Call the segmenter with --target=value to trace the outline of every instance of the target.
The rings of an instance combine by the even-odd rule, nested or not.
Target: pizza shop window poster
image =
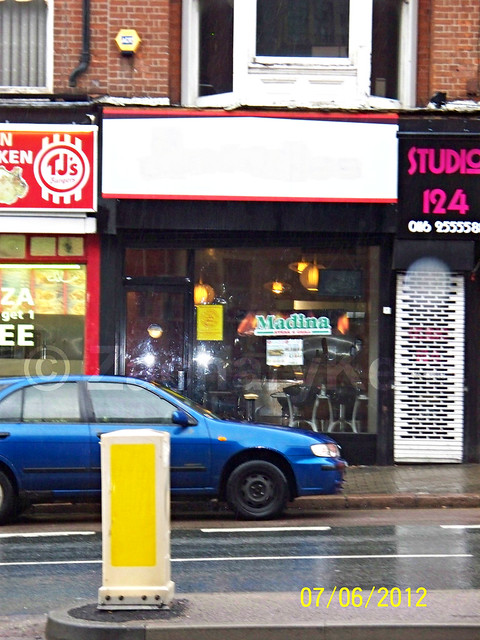
[[[0,211],[27,212],[95,212],[97,205],[97,126],[60,125],[56,126],[38,125],[9,125],[1,124],[0,129]]]
[[[0,369],[3,376],[24,375],[60,375],[72,373],[83,373],[86,294],[86,266],[79,264],[23,265],[3,263],[0,267]]]

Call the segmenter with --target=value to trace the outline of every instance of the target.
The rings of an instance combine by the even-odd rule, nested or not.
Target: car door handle
[[[0,432],[0,439],[4,439],[8,438],[11,434],[10,432]]]

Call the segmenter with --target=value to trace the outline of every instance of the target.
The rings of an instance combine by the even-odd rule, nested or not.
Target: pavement
[[[419,465],[369,466],[356,466],[348,468],[342,494],[335,496],[325,496],[313,498],[302,498],[295,501],[290,508],[336,509],[347,508],[363,509],[402,508],[471,508],[480,506],[480,464],[443,464]]]
[[[409,604],[404,592],[401,606],[382,607],[380,595],[375,591],[367,605],[368,593],[362,593],[353,605],[353,594],[344,592],[342,602],[338,593],[333,595],[329,607],[330,592],[323,594],[319,606],[302,603],[299,593],[195,593],[176,596],[168,608],[151,611],[99,611],[93,602],[76,602],[70,607],[51,611],[47,617],[45,636],[47,640],[227,640],[374,640],[478,640],[480,636],[480,590],[428,591],[424,608],[413,597]],[[297,499],[288,509],[288,514],[328,511],[338,509],[467,508],[480,507],[480,464],[443,465],[400,465],[388,467],[349,467],[343,495]],[[172,502],[172,516],[187,514],[194,518],[205,513],[222,512],[224,507],[213,502],[178,503]],[[345,606],[347,596],[351,602]]]

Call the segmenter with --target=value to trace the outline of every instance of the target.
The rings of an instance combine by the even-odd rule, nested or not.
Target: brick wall
[[[69,76],[78,65],[82,47],[82,0],[55,0],[55,31],[54,90],[59,93],[86,93],[93,95],[168,97],[174,105],[180,101],[181,0],[133,0],[129,3],[119,0],[91,0],[91,60],[87,73],[79,75],[76,88],[69,88]],[[449,101],[456,99],[480,99],[480,0],[419,0],[419,22],[417,88],[417,106],[425,106],[434,92],[445,91]],[[122,57],[113,39],[121,28],[135,28],[143,41],[134,57]]]
[[[175,7],[174,16],[181,5],[180,0],[133,0],[129,2],[118,0],[90,0],[91,60],[87,72],[78,76],[76,88],[69,88],[69,78],[72,72],[79,64],[82,47],[82,19],[83,9],[82,0],[55,0],[54,55],[54,92],[59,93],[80,93],[92,95],[165,97],[169,97],[169,72],[172,67],[175,71],[175,62],[171,62],[170,49],[172,45],[170,30],[171,19],[170,4]],[[121,55],[115,42],[116,35],[121,28],[135,29],[142,41],[136,54],[130,58]],[[180,26],[173,22],[178,38]]]
[[[417,102],[420,107],[426,105],[431,95],[437,91],[446,91],[448,101],[462,99],[480,99],[480,0],[419,0],[419,28],[418,51]]]

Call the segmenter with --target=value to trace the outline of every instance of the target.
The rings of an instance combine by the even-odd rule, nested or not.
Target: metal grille
[[[9,87],[45,87],[47,82],[46,75],[47,19],[47,5],[45,0],[33,0],[19,2],[15,0],[2,0],[0,4],[0,86]]]
[[[396,462],[461,462],[463,451],[464,377],[464,280],[462,274],[415,271],[397,274],[396,324],[394,440],[394,457]]]

